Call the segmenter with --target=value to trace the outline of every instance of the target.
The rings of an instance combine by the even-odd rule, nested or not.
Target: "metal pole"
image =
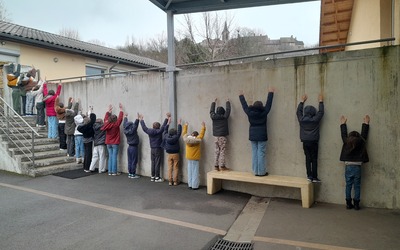
[[[171,116],[172,120],[171,123],[171,127],[175,127],[177,119],[176,110],[176,94],[175,73],[176,69],[175,60],[175,54],[174,31],[174,15],[171,11],[167,11],[167,23],[168,45],[168,65],[167,70],[168,74],[169,98],[169,112],[171,112]]]

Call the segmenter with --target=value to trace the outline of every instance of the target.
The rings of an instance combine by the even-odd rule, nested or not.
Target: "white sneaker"
[[[155,182],[163,182],[164,180],[162,178],[158,177],[155,179]]]

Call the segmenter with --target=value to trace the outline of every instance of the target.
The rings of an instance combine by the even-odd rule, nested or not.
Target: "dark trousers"
[[[318,176],[317,168],[318,150],[318,142],[316,141],[313,141],[309,142],[303,142],[303,148],[306,159],[306,165],[307,177],[317,178]]]
[[[45,103],[43,102],[38,102],[37,104],[36,102],[37,115],[37,119],[36,123],[39,125],[45,125]]]
[[[75,156],[75,139],[73,134],[71,135],[67,135],[67,154],[71,157]]]
[[[136,174],[136,169],[138,161],[138,149],[137,145],[129,145],[128,150],[128,170],[129,174]]]
[[[84,144],[84,158],[83,167],[85,170],[89,170],[90,168],[92,158],[93,148],[93,141],[85,143]]]
[[[65,131],[64,133],[65,127],[65,123],[58,123],[58,131],[59,139],[60,149],[67,149],[66,136]]]
[[[154,177],[160,177],[160,170],[162,158],[163,153],[163,149],[161,148],[151,148],[151,176]]]
[[[26,115],[26,101],[27,97],[26,99],[26,94],[21,94],[22,102],[22,115]]]

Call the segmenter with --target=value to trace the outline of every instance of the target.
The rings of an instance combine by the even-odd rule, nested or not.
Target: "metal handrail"
[[[1,96],[0,99],[1,103],[0,108],[0,117],[2,118],[0,124],[0,129],[3,133],[9,142],[13,142],[17,149],[21,151],[23,155],[32,163],[33,167],[35,167],[35,136],[39,136],[41,135],[15,111]],[[13,140],[12,136],[20,136],[24,142],[20,142],[19,140]],[[25,132],[21,132],[22,129],[28,130]],[[31,138],[27,135],[30,134]]]
[[[359,45],[374,43],[383,42],[388,42],[395,41],[394,37],[379,39],[356,42],[340,44],[323,46],[293,50],[273,52],[237,57],[224,59],[193,63],[176,65],[175,68],[170,68],[170,66],[164,67],[157,67],[142,69],[127,71],[107,73],[94,75],[89,75],[72,77],[49,80],[49,82],[61,82],[66,80],[70,80],[77,79],[81,81],[84,79],[87,79],[97,77],[102,78],[113,75],[124,74],[129,75],[133,73],[145,72],[154,71],[176,71],[180,69],[178,68],[197,66],[197,65],[212,64],[223,62],[227,62],[240,60],[260,57],[281,55],[286,54],[296,53],[310,51],[318,51],[337,48]]]

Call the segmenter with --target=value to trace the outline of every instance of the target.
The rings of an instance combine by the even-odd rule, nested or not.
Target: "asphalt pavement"
[[[345,209],[344,205],[317,203],[311,209],[302,208],[301,201],[266,197],[253,197],[247,194],[223,190],[215,195],[208,195],[205,187],[191,191],[184,182],[177,186],[169,186],[167,182],[157,183],[151,182],[150,178],[130,179],[124,174],[117,176],[109,176],[105,174],[95,174],[73,179],[50,175],[36,178],[0,171],[0,250],[28,249],[32,250],[59,249],[210,249],[241,249],[224,246],[215,246],[216,241],[251,243],[254,249],[339,249],[343,250],[360,249],[400,249],[400,211],[396,210],[364,208],[358,211]]]

